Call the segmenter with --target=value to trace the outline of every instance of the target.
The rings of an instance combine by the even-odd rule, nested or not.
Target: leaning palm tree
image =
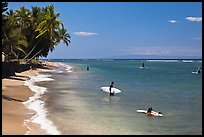
[[[36,40],[36,35],[37,37],[38,33],[36,33],[36,29],[39,24],[40,23],[42,19],[41,20],[42,16],[42,12],[40,7],[34,6],[36,7],[32,7],[32,10],[28,12],[28,16],[27,23],[28,24],[27,27],[24,32],[25,32],[29,45],[29,46],[26,50],[27,55],[23,57],[25,59],[30,58],[34,55],[32,55],[37,46],[39,46],[38,44],[41,40],[43,38],[37,38]]]
[[[54,40],[52,39],[58,37],[53,35],[58,33],[54,32],[55,25],[61,21],[55,19],[60,16],[59,15],[59,14],[54,15],[54,8],[53,6],[49,6],[47,7],[42,9],[42,10],[38,16],[38,20],[37,18],[38,24],[36,29],[35,27],[35,42],[36,42],[33,47],[28,54],[23,58],[28,58],[32,59],[36,57],[41,55],[43,53],[41,53],[46,47],[46,51],[48,52],[47,50],[48,46],[46,46],[47,44],[52,45],[54,45]],[[47,41],[46,43],[43,41]]]
[[[54,11],[54,7],[52,4],[51,6],[47,6],[47,7],[42,9],[42,11],[41,18],[37,21],[41,21],[37,27],[36,31],[35,31],[37,35],[36,35],[35,39],[38,39],[38,44],[34,46],[32,50],[29,53],[29,55],[34,53],[34,55],[28,61],[36,57],[43,56],[47,56],[48,52],[53,50],[56,45],[62,40],[64,40],[67,45],[70,43],[70,37],[66,30],[64,29],[61,30],[60,27],[63,26],[62,21],[57,19],[60,15],[59,13],[55,14]],[[45,41],[47,42],[44,42]],[[27,56],[28,58],[28,55]]]

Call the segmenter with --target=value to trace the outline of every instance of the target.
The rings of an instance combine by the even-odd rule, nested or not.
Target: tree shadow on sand
[[[4,95],[2,95],[2,98],[7,100],[10,101],[25,102],[23,100],[17,99]]]
[[[11,79],[16,80],[25,81],[27,80],[23,79],[24,78],[30,78],[26,76],[14,76],[16,77],[13,76],[11,77],[7,77],[7,79]],[[18,78],[18,77],[22,77],[22,78]]]

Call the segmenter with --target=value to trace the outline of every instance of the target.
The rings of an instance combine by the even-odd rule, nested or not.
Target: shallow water
[[[192,74],[192,71],[203,65],[201,61],[195,60],[188,62],[184,62],[181,60],[101,60],[52,60],[54,61],[62,63],[58,69],[58,72],[49,72],[54,80],[55,81],[43,82],[39,85],[47,87],[48,92],[43,95],[47,99],[44,99],[48,113],[48,117],[62,134],[120,134],[149,135],[153,134],[166,135],[193,135],[202,134],[202,74]],[[105,86],[109,86],[112,81],[115,82],[114,86],[120,89],[123,92],[110,97],[107,93],[100,91],[100,87]],[[164,116],[162,117],[149,117],[141,113],[136,112],[137,109],[146,109],[151,106],[156,111],[161,111]],[[140,67],[144,61],[146,68],[142,69]],[[89,66],[89,71],[85,70]]]

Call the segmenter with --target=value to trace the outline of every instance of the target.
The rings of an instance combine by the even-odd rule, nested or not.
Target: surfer
[[[148,115],[153,115],[151,114],[152,110],[152,107],[150,107],[149,109],[148,107],[147,114]]]
[[[145,67],[145,66],[143,62],[141,67],[140,65],[140,68],[144,69]]]
[[[111,88],[113,88],[114,82],[111,82],[110,89],[109,87],[110,95],[110,96],[114,96],[114,93],[111,93]]]
[[[143,69],[145,67],[143,62],[142,65]]]
[[[200,73],[201,70],[200,66],[197,71],[197,73]]]

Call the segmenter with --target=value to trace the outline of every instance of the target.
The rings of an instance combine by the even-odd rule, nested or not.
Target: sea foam
[[[179,62],[179,60],[147,60],[145,61],[154,62]]]
[[[67,69],[64,69],[68,72],[73,72],[72,66],[62,63],[59,63],[59,65],[61,65],[65,67]]]
[[[192,63],[194,61],[192,60],[182,60],[183,63]]]
[[[24,123],[29,129],[29,131],[25,134],[29,134],[29,132],[31,129],[32,128],[28,127],[26,123],[30,121],[34,123],[40,124],[41,128],[45,130],[47,133],[48,134],[55,135],[59,135],[60,133],[57,129],[49,119],[47,119],[47,115],[48,113],[44,106],[44,102],[39,98],[46,92],[47,92],[47,88],[35,85],[36,82],[45,81],[51,81],[55,79],[48,78],[52,75],[38,75],[36,76],[29,76],[30,78],[29,80],[25,81],[24,85],[28,86],[31,90],[31,91],[35,92],[34,96],[31,97],[30,96],[28,101],[23,102],[24,105],[29,109],[36,112],[34,116],[30,119],[29,120],[25,120]]]

